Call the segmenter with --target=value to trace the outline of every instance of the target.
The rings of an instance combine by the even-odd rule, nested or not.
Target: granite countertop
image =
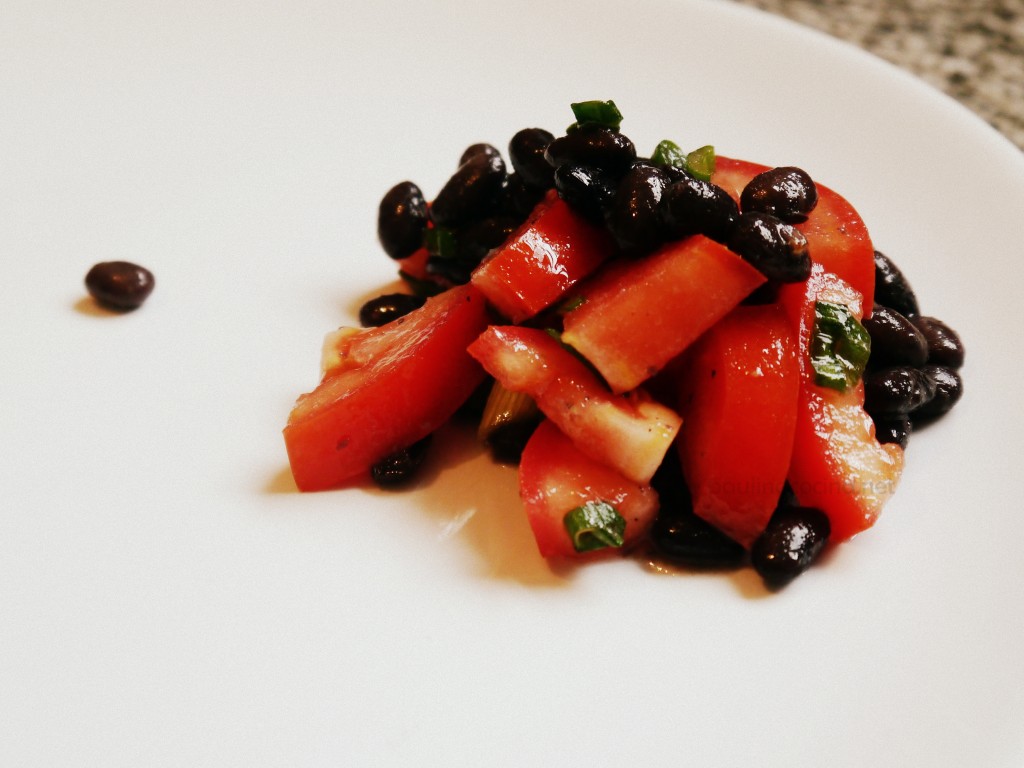
[[[740,3],[778,14],[855,44],[909,71],[952,96],[992,124],[1020,148],[1024,149],[1024,0],[733,0]]]

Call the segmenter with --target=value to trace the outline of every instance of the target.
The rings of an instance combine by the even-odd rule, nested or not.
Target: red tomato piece
[[[859,214],[847,200],[837,193],[816,181],[818,202],[806,221],[795,226],[807,237],[812,261],[840,277],[864,297],[866,311],[870,314],[874,292],[874,248],[867,229]],[[711,181],[727,190],[738,202],[742,190],[753,177],[766,170],[767,166],[719,156],[716,160],[716,169]]]
[[[677,444],[683,472],[692,496],[695,513],[748,549],[764,528],[776,507],[790,465],[800,386],[800,371],[796,353],[795,336],[783,311],[775,305],[740,306],[708,331],[685,356],[679,409],[684,421]]]
[[[520,323],[554,304],[579,281],[593,272],[612,254],[614,247],[611,237],[603,228],[589,222],[576,213],[562,200],[556,197],[549,197],[538,206],[530,220],[521,227],[490,257],[473,272],[472,282],[488,299],[499,312],[514,323]]]
[[[832,542],[844,541],[873,525],[885,503],[895,490],[902,470],[904,453],[897,444],[881,444],[877,441],[872,420],[863,408],[864,398],[862,381],[842,392],[816,385],[810,358],[811,335],[814,327],[814,310],[817,300],[844,304],[860,319],[863,311],[862,296],[844,281],[815,263],[807,283],[783,286],[779,300],[798,336],[798,359],[801,369],[801,391],[791,464],[788,475],[790,485],[801,504],[820,508],[830,518]]]
[[[299,398],[290,415],[283,434],[293,475],[300,491],[312,491],[335,487],[366,474],[371,466],[386,456],[421,439],[445,423],[485,376],[481,368],[466,352],[467,345],[487,327],[486,301],[473,287],[464,285],[434,297],[418,310],[381,327],[338,334],[335,362],[314,391]]]
[[[636,482],[647,483],[657,469],[678,431],[681,421],[676,413],[639,390],[626,394],[614,395],[584,363],[543,330],[514,326],[491,326],[469,348],[469,352],[504,386],[511,391],[524,392],[533,398],[541,411],[572,439],[580,451]]]
[[[540,554],[545,557],[589,557],[622,550],[608,548],[582,554],[576,551],[563,521],[568,512],[589,502],[603,501],[612,505],[626,522],[623,550],[644,537],[658,511],[658,496],[650,486],[629,480],[608,466],[595,461],[584,453],[550,421],[545,420],[532,435],[523,452],[519,470],[520,492]]]
[[[575,348],[595,366],[615,392],[630,391],[649,379],[765,281],[764,276],[740,257],[719,244],[700,235],[668,244],[643,259],[615,263],[576,291],[584,302],[565,315],[563,340]]]

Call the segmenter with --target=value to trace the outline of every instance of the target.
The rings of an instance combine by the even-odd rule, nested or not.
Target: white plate
[[[6,765],[145,766],[529,765],[1018,766],[1024,763],[1024,528],[1019,489],[1022,448],[1019,213],[1024,209],[1024,160],[1013,146],[956,104],[885,64],[803,28],[725,3],[646,0],[633,5],[513,0],[491,9],[471,1],[363,3],[158,1],[79,4],[6,3],[0,33],[0,251],[3,255],[0,398],[0,762]],[[394,276],[375,239],[375,207],[386,188],[407,177],[436,192],[469,142],[504,143],[521,126],[565,127],[570,100],[613,97],[627,115],[624,130],[643,148],[666,138],[772,164],[799,164],[858,205],[876,240],[910,275],[925,310],[957,326],[967,342],[966,398],[951,416],[912,441],[905,481],[879,524],[778,595],[766,595],[752,573],[664,576],[628,559],[577,570],[551,570],[536,555],[517,503],[514,472],[494,468],[462,444],[436,460],[422,489],[401,494],[356,489],[300,496],[289,478],[280,432],[294,396],[316,384],[319,340]],[[81,282],[93,261],[137,260],[155,271],[158,287],[144,309],[122,317],[96,311]]]

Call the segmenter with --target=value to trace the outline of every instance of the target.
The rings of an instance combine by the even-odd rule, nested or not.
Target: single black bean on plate
[[[576,128],[550,142],[545,151],[544,155],[548,163],[556,169],[567,164],[591,166],[598,168],[615,177],[621,176],[630,167],[637,156],[635,146],[631,140],[619,132],[595,125],[585,125]]]
[[[862,325],[869,333],[871,341],[870,364],[874,367],[893,365],[908,365],[914,367],[920,367],[926,363],[928,356],[928,345],[924,336],[913,323],[896,310],[875,303],[871,316],[862,320]]]
[[[875,303],[894,309],[909,319],[916,317],[919,313],[918,302],[908,280],[892,260],[882,252],[875,250],[874,255],[875,277],[875,292],[874,299]]]
[[[483,155],[489,157],[501,157],[500,150],[488,143],[483,142],[470,145],[464,151],[459,160],[459,167],[471,158],[477,155]]]
[[[807,240],[803,234],[793,226],[773,216],[755,211],[741,213],[728,241],[728,247],[758,269],[770,280],[786,283],[804,281],[810,276],[811,262]]]
[[[800,168],[786,166],[774,168],[763,172],[751,179],[741,193],[740,207],[744,212],[757,211],[773,215],[787,222],[794,223],[804,221],[817,204],[818,198],[816,186],[810,176]]]
[[[428,221],[428,208],[422,192],[418,186],[410,181],[403,181],[391,188],[381,200],[378,212],[378,238],[385,252],[393,259],[402,259],[408,257],[421,246],[424,231]]]
[[[623,177],[618,186],[613,200],[605,218],[606,225],[621,250],[627,255],[639,255],[650,251],[665,241],[665,229],[659,212],[662,196],[669,183],[668,175],[661,169],[646,164],[635,164]]]
[[[501,156],[482,151],[471,155],[463,162],[437,195],[430,209],[430,216],[436,224],[443,226],[460,224],[490,214],[500,200],[500,195],[506,175],[505,164]]]
[[[155,287],[155,279],[152,273],[144,267],[127,261],[110,261],[95,264],[87,273],[84,281],[88,292],[97,302],[108,308],[124,311],[136,309],[143,304]]]
[[[555,186],[559,194],[573,210],[592,221],[599,223],[603,221],[606,212],[610,209],[616,193],[616,185],[614,177],[599,168],[583,165],[565,164],[558,167],[554,174]]]
[[[926,365],[921,370],[923,375],[929,379],[934,385],[934,394],[930,400],[911,413],[912,420],[917,424],[937,419],[950,411],[962,397],[963,391],[963,382],[958,372],[954,369],[938,365]]]
[[[956,331],[942,321],[934,317],[926,316],[918,316],[913,319],[913,323],[923,335],[927,343],[928,352],[927,363],[939,365],[954,369],[960,368],[964,364],[965,352],[963,343]]]
[[[922,407],[934,396],[936,389],[935,383],[919,369],[908,366],[895,366],[866,372],[863,379],[865,400],[864,408],[873,418],[905,416]]]
[[[526,128],[517,132],[509,142],[509,158],[514,170],[527,186],[539,189],[550,189],[553,185],[553,167],[545,160],[545,150],[554,138],[550,132],[539,128]]]
[[[501,245],[518,226],[520,222],[517,217],[513,217],[509,215],[496,215],[472,222],[458,229],[454,236],[458,258],[468,264],[475,266],[493,249]]]
[[[523,223],[533,211],[537,204],[544,198],[546,190],[530,186],[525,183],[518,172],[508,173],[499,194],[499,201],[495,211],[495,215],[506,215],[514,219],[519,223]]]
[[[707,181],[684,175],[672,183],[663,193],[660,212],[668,239],[679,239],[694,234],[702,234],[720,243],[726,242],[732,233],[739,215],[737,204],[724,189]]]
[[[783,587],[810,567],[820,555],[828,541],[831,532],[830,519],[818,508],[794,506],[777,508],[765,530],[751,547],[751,564],[769,588],[775,589]]]
[[[906,450],[912,430],[912,423],[910,418],[905,415],[890,416],[880,417],[873,419],[876,439],[882,444],[897,444],[902,448]]]
[[[424,438],[383,458],[371,467],[371,476],[374,482],[381,488],[393,488],[408,484],[414,479],[427,454],[431,439],[431,434]]]
[[[369,300],[363,304],[359,311],[359,320],[362,327],[378,327],[404,316],[416,309],[423,306],[426,297],[400,293],[389,293]]]

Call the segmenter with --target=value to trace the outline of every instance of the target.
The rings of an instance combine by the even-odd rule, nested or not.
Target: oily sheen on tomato
[[[365,475],[378,460],[425,437],[446,422],[482,380],[485,373],[465,349],[487,327],[486,301],[472,286],[461,286],[428,300],[424,306],[381,327],[340,333],[334,348],[325,355],[331,364],[315,390],[298,398],[283,433],[296,486],[304,492],[335,487]]]

